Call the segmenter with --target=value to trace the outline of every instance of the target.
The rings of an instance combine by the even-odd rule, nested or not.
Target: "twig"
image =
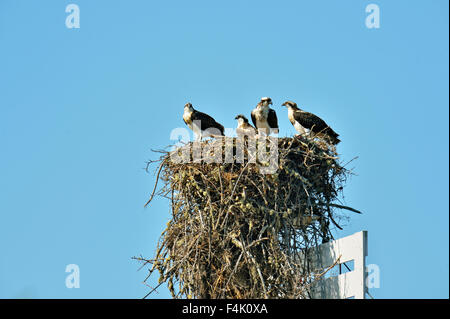
[[[158,184],[159,178],[160,173],[162,168],[164,164],[168,158],[166,157],[161,163],[159,167],[158,172],[156,177],[156,181],[150,198],[146,203],[144,206],[145,207],[151,202],[153,198]]]

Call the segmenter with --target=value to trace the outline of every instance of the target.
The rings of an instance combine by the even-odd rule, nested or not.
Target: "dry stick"
[[[251,182],[255,187],[258,191],[263,199],[265,203],[265,205],[268,205],[268,203],[264,195],[260,189],[253,180],[251,180],[247,175],[247,180]]]
[[[330,203],[329,206],[337,208],[344,209],[360,214],[362,214],[362,212],[355,209],[347,206],[341,205]]]
[[[236,271],[240,261],[243,254],[243,251],[241,251],[241,254],[239,256],[235,266],[227,281],[226,286],[225,284],[224,291],[227,288],[229,283],[233,276]]]
[[[160,283],[148,293],[142,298],[145,299],[149,296],[149,295],[155,291],[156,291],[157,288],[162,285],[165,281],[163,281]]]
[[[337,227],[341,230],[343,230],[343,228],[336,223],[331,214],[329,214],[329,217],[330,219],[336,227]]]
[[[242,248],[249,257],[256,267],[259,277],[261,281],[264,292],[265,298],[267,298],[267,292],[262,274],[258,265],[258,264],[250,252],[246,249],[242,236],[240,236],[242,245]]]
[[[302,288],[303,291],[307,289],[307,288],[311,288],[311,286],[321,278],[330,270],[338,264],[342,255],[340,255],[337,259],[332,265],[328,267],[321,273],[315,276],[312,282],[308,284],[305,284]]]
[[[132,259],[143,262],[143,264],[138,269],[138,271],[142,269],[144,267],[149,263],[152,263],[156,261],[156,260],[149,259],[149,260],[146,259],[141,256],[142,257],[132,257]]]
[[[222,179],[221,168],[219,165],[218,170],[219,175],[218,173],[219,178],[221,193],[220,191],[221,200],[221,204],[223,201],[223,188]]]
[[[166,155],[162,156],[157,160],[150,160],[148,161],[145,169],[147,173],[149,172],[148,169],[150,165],[150,164],[161,161],[162,158],[168,154],[169,154],[169,152],[161,150],[157,150],[151,149],[152,152],[161,153],[159,154],[164,154]]]
[[[339,256],[333,264],[328,267],[321,273],[315,276],[316,281],[317,280],[324,276],[327,272],[333,268],[339,263],[340,259],[342,256],[343,255],[339,255]]]
[[[211,183],[210,179],[203,174],[204,173],[197,168],[195,166],[194,169],[198,171],[204,178],[205,182],[206,181],[214,187],[217,192],[217,188],[214,183]]]
[[[158,173],[157,173],[155,185],[150,198],[146,203],[144,206],[145,207],[151,202],[153,198],[158,184],[159,178],[160,173],[163,166],[163,165],[168,158],[167,156],[161,163],[158,170]]]
[[[242,170],[238,177],[238,178],[235,183],[234,187],[227,203],[228,204],[232,201],[234,194],[234,193],[242,175],[250,163],[250,161],[249,160]],[[228,215],[227,213],[226,215],[223,223],[225,223],[227,219]],[[225,209],[225,206],[223,206],[223,209]],[[219,218],[217,222],[218,224],[219,220]]]
[[[270,239],[267,237],[263,237],[265,238],[262,238],[255,240],[246,247],[249,248],[265,240],[266,240]]]
[[[353,161],[359,158],[357,155],[356,157],[355,157],[343,165],[342,166],[343,168]]]
[[[200,210],[202,209],[198,210],[199,215],[202,228],[202,231],[205,227],[202,216],[202,210]]]
[[[362,212],[350,207],[342,205],[340,205],[332,203],[326,204],[328,203],[319,202],[318,204],[322,205],[323,206],[328,206],[343,209],[347,210],[360,214],[362,214]]]
[[[244,167],[239,175],[237,180],[236,181],[228,202],[232,200],[234,195],[234,193],[242,175],[248,166],[250,162],[247,162],[247,163]]]
[[[199,233],[196,237],[196,239],[192,241],[192,242],[188,248],[187,251],[182,259],[177,262],[169,268],[170,269],[165,272],[168,274],[179,265],[183,263],[187,258],[191,252],[192,250],[192,245],[193,247],[195,240],[198,244],[199,237],[200,239],[200,235]],[[166,275],[167,278],[170,275]]]
[[[208,238],[209,244],[209,253],[208,251],[209,257],[209,264],[211,264],[211,247],[212,229],[213,209],[211,205],[211,200],[209,192],[208,193],[208,199],[210,208],[210,212],[208,220],[209,232]]]

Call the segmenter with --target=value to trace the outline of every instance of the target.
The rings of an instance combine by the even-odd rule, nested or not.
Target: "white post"
[[[352,235],[323,244],[313,251],[310,256],[312,261],[313,268],[318,269],[324,269],[331,266],[340,258],[338,264],[342,264],[354,260],[354,269],[346,273],[320,280],[314,284],[311,290],[312,298],[329,299],[344,299],[352,297],[356,299],[365,299],[366,285],[366,267],[365,258],[368,254],[367,241],[367,231],[362,231]]]

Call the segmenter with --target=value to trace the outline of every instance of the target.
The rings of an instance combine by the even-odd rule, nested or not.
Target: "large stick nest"
[[[265,165],[245,150],[244,163],[236,163],[234,155],[232,163],[206,163],[202,161],[182,163],[174,163],[171,159],[171,152],[162,152],[155,189],[159,180],[163,185],[157,193],[170,200],[172,216],[160,238],[155,257],[151,260],[141,257],[135,258],[151,265],[146,281],[156,269],[159,273],[159,285],[151,290],[149,294],[165,282],[174,298],[307,298],[309,286],[323,274],[324,269],[313,269],[305,255],[309,249],[333,239],[332,230],[342,227],[338,224],[344,216],[337,214],[338,209],[356,210],[338,204],[343,185],[351,172],[342,166],[334,149],[323,142],[301,137],[271,139],[278,143],[278,168],[274,174],[263,174],[260,169]],[[215,143],[223,143],[220,139],[201,142],[203,147]],[[235,156],[237,139],[232,139],[232,149]],[[192,141],[184,149],[193,147]]]

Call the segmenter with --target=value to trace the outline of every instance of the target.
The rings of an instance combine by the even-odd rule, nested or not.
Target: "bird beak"
[[[236,120],[239,118],[236,116],[235,119]]]

